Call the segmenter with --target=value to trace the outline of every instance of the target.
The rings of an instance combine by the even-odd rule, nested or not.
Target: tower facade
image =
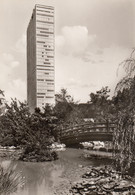
[[[36,107],[39,107],[42,111],[42,109],[46,104],[46,103],[50,104],[54,104],[55,100],[55,82],[54,61],[54,11],[54,7],[51,6],[35,5],[35,7],[27,29],[27,99],[29,107],[31,112],[33,112]]]

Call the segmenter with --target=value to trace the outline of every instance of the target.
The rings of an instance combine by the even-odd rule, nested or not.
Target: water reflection
[[[10,161],[10,165],[14,166],[16,165],[16,171],[20,173],[20,170],[25,178],[25,184],[23,188],[18,190],[16,193],[12,193],[12,195],[54,195],[54,189],[59,188],[60,188],[65,185],[66,187],[66,184],[75,180],[78,174],[77,175],[78,166],[81,165],[91,165],[95,164],[97,167],[99,164],[103,164],[105,163],[100,161],[98,162],[95,160],[93,161],[85,159],[80,157],[83,151],[81,150],[73,149],[69,149],[64,152],[59,152],[59,160],[51,162],[37,163],[26,162],[16,161]],[[7,162],[6,160],[5,165]]]
[[[28,163],[18,162],[17,165],[16,170],[19,171],[21,170],[23,175],[24,175],[26,183],[23,189],[18,191],[16,194],[23,195],[50,195],[52,194],[51,190],[55,184],[57,181],[58,183],[59,178],[62,174],[64,167],[63,167],[59,164],[55,164],[54,162],[38,163]]]

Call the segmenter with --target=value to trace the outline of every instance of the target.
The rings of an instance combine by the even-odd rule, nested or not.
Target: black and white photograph
[[[0,120],[0,195],[135,195],[135,0],[0,0]]]

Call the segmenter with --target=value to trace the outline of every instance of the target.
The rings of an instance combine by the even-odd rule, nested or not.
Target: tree
[[[131,87],[133,80],[135,76],[135,47],[131,53],[131,55],[119,64],[119,68],[121,65],[125,70],[126,75],[118,82],[115,89],[116,93],[120,90],[122,91],[123,89],[127,88],[129,89]]]
[[[72,96],[68,94],[67,89],[63,88],[62,88],[60,92],[61,93],[56,94],[55,96],[56,104],[60,102],[74,103],[74,100]]]
[[[0,119],[2,127],[1,133],[2,137],[1,136],[2,140],[1,139],[2,144],[9,145],[19,146],[20,145],[25,145],[26,134],[27,135],[29,131],[29,126],[27,125],[30,118],[29,108],[28,107],[26,103],[19,102],[18,103],[16,99],[12,99],[11,103],[10,105],[6,104],[6,113],[3,115],[2,115]]]
[[[0,90],[0,115],[4,113],[5,109],[5,104],[4,106],[5,98],[4,91]]]
[[[43,116],[48,117],[55,117],[54,114],[54,107],[49,104],[46,104],[44,108],[42,109],[44,109],[43,114]]]
[[[117,127],[115,132],[114,133],[114,152],[119,151],[118,153],[114,153],[116,161],[116,166],[124,173],[130,168],[134,159],[135,151],[135,56],[134,58],[135,53],[135,49],[134,49],[129,58],[125,59],[120,65],[121,65],[125,68],[126,74],[120,81],[117,85],[116,88],[116,96],[114,99],[115,104],[117,108],[118,117],[117,118]]]
[[[61,129],[64,126],[73,126],[79,123],[81,123],[82,119],[82,114],[79,109],[78,106],[77,102],[75,102],[72,96],[68,94],[68,93],[67,89],[61,89],[60,93],[56,94],[56,104],[54,108],[54,113],[58,120],[58,124],[57,129]]]
[[[55,96],[56,104],[54,108],[54,111],[56,116],[59,120],[60,123],[65,123],[68,118],[69,113],[71,113],[71,110],[72,112],[74,102],[72,97],[68,94],[67,89],[62,88],[60,92],[61,93],[56,94]]]
[[[6,106],[7,110],[5,114],[0,117],[1,129],[1,137],[0,141],[1,145],[12,146],[10,145],[23,147],[24,151],[24,154],[23,154],[21,159],[31,161],[31,160],[42,161],[54,159],[57,157],[56,153],[52,153],[48,151],[48,147],[54,140],[52,133],[54,127],[53,124],[52,119],[49,118],[44,116],[40,112],[36,112],[32,114],[30,114],[29,109],[26,103],[18,102],[16,99],[12,99],[12,100],[10,105],[6,104]]]
[[[96,104],[100,106],[101,105],[102,105],[108,101],[109,95],[108,93],[110,92],[110,88],[109,90],[107,85],[106,87],[101,87],[103,88],[95,93],[97,94],[91,93],[90,96],[90,102]]]
[[[109,99],[110,95],[109,97],[110,88],[109,90],[107,85],[106,87],[101,87],[103,88],[95,93],[91,93],[90,95],[90,99],[89,103],[93,105],[94,106],[95,114],[95,118],[98,120],[102,120],[102,121],[106,120],[105,121],[110,119],[111,121],[114,117],[113,118],[114,108],[113,102]]]
[[[128,106],[129,106],[130,91],[129,89],[125,88],[121,91],[119,90],[117,93],[117,95],[112,97],[112,100],[115,106],[116,112],[120,112],[118,111],[122,110]]]

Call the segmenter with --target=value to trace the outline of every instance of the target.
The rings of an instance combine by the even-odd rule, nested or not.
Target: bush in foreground
[[[24,184],[24,180],[20,173],[16,173],[13,166],[11,169],[10,165],[8,168],[3,168],[0,164],[0,194],[3,195],[9,195],[9,194],[14,192],[19,188],[17,187],[22,187]]]

